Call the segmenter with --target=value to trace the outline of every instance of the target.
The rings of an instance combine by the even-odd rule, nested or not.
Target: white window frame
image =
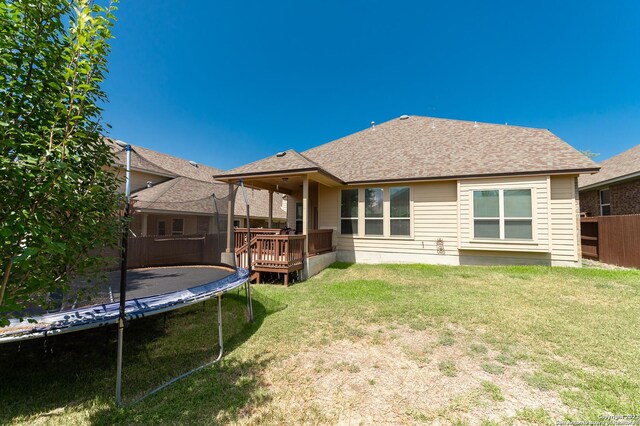
[[[384,187],[378,186],[369,187],[363,188],[363,199],[366,204],[366,189],[378,189],[382,191],[383,208],[383,212],[381,217],[367,217],[366,212],[366,206],[364,206],[364,235],[368,237],[381,237],[385,236],[385,207],[387,192]],[[366,227],[367,221],[382,221],[382,234],[366,234]]]
[[[389,187],[388,196],[386,200],[388,207],[386,211],[389,221],[388,232],[388,236],[392,238],[409,238],[413,236],[413,230],[412,226],[413,222],[413,218],[412,187],[407,185],[400,185]],[[393,188],[409,188],[409,217],[391,217],[391,201],[390,196]],[[391,235],[391,220],[409,220],[409,235]]]
[[[413,227],[414,221],[414,203],[413,197],[414,189],[412,185],[373,185],[364,187],[352,188],[346,187],[337,192],[338,203],[337,210],[339,235],[347,237],[363,239],[387,239],[410,240],[414,239],[414,231]],[[366,216],[365,201],[365,189],[380,188],[383,190],[383,218],[368,218],[378,220],[383,219],[383,235],[366,235],[365,221],[367,220]],[[409,217],[405,218],[390,218],[390,193],[392,188],[405,188],[409,188]],[[358,189],[358,217],[342,217],[342,190]],[[392,219],[405,220],[409,220],[409,235],[390,235],[391,223]],[[342,234],[342,219],[347,220],[357,220],[358,227],[353,234]]]
[[[361,209],[360,206],[361,201],[363,198],[361,194],[361,189],[355,188],[344,188],[339,191],[339,201],[338,205],[339,213],[339,230],[341,235],[350,236],[358,236],[360,231],[361,221],[359,217]],[[354,217],[342,217],[342,192],[346,190],[357,190],[357,215]],[[353,233],[342,233],[342,220],[357,220],[357,226]]]
[[[602,216],[606,216],[603,212],[603,207],[608,206],[609,208],[609,214],[607,215],[611,215],[611,193],[610,188],[607,187],[602,189],[598,191],[599,202],[600,210],[600,215]],[[603,192],[608,190],[609,194],[609,203],[602,203],[602,192]]]
[[[516,188],[477,188],[471,189],[471,198],[470,202],[471,210],[471,232],[473,240],[527,242],[535,242],[537,239],[535,213],[535,188],[527,187],[520,187]],[[529,190],[531,198],[531,217],[506,217],[504,214],[504,191],[510,191],[513,190]],[[498,191],[499,211],[499,217],[488,217],[476,218],[474,206],[474,193],[483,191]],[[505,221],[509,220],[531,220],[532,232],[531,239],[513,238],[505,238]],[[478,220],[494,220],[499,219],[499,238],[483,237],[475,238],[475,221]]]

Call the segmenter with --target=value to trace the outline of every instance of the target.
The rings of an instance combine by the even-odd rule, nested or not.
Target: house
[[[221,198],[228,194],[228,184],[224,184],[213,179],[213,175],[221,173],[221,170],[138,146],[132,146],[131,161],[131,178],[130,182],[134,212],[131,230],[136,236],[157,235],[181,235],[206,234],[213,230],[214,207],[212,193]],[[286,202],[281,194],[257,190],[247,191],[251,211],[251,225],[255,227],[283,227],[286,220]],[[239,200],[235,205],[236,226],[246,226],[246,210],[244,200]],[[115,153],[117,165],[122,173],[126,164],[126,153],[122,147],[111,141],[111,146]],[[270,210],[269,196],[271,195],[274,208]],[[124,181],[121,188],[124,193]],[[242,197],[238,192],[237,197]]]
[[[595,216],[640,214],[640,144],[607,160],[602,161],[599,173],[592,175],[582,175],[579,179],[580,209],[584,216]]]
[[[332,261],[451,264],[531,264],[580,266],[577,177],[581,174],[597,172],[597,165],[549,131],[541,129],[405,115],[300,153],[293,150],[282,151],[270,157],[218,174],[215,179],[225,182],[235,182],[242,177],[246,185],[288,194],[287,226],[300,230],[304,236],[305,276],[311,275]],[[330,233],[331,252],[316,257],[310,247],[315,244],[319,231]]]

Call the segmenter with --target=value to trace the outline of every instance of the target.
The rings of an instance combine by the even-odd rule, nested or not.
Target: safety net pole
[[[246,206],[247,234],[247,261],[248,266],[249,278],[246,285],[247,303],[247,309],[249,316],[250,323],[254,321],[253,314],[251,295],[251,287],[250,283],[252,270],[252,262],[251,239],[250,209],[250,208],[244,184],[242,178],[240,180],[240,185],[242,189],[244,199]]]
[[[128,143],[124,148],[126,152],[126,173],[125,204],[122,228],[121,267],[120,281],[118,331],[117,363],[116,376],[116,405],[121,407],[122,374],[123,354],[123,343],[125,320],[127,272],[128,237],[130,206],[130,189],[131,153],[132,147]]]

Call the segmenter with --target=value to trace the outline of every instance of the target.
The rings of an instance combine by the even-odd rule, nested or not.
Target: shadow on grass
[[[221,412],[232,414],[253,400],[259,399],[259,384],[261,372],[270,360],[264,356],[246,360],[224,359],[213,367],[204,369],[137,404],[121,410],[115,407],[115,368],[117,340],[117,331],[114,326],[48,338],[0,346],[0,394],[5,396],[0,401],[0,424],[33,420],[33,415],[69,424],[68,414],[76,412],[79,418],[89,418],[92,423],[106,424],[139,422],[152,423],[213,419]],[[177,310],[168,314],[132,321],[125,331],[124,371],[123,376],[123,400],[131,401],[166,381],[215,358],[218,352],[217,322],[217,303],[213,301]],[[245,299],[243,294],[226,294],[222,302],[225,354],[229,354],[258,330],[266,316],[283,308],[274,301],[254,291],[253,304],[255,321],[252,325],[246,321]]]
[[[332,264],[326,269],[331,269],[344,270],[349,268],[355,265],[354,263],[342,262],[336,262]]]

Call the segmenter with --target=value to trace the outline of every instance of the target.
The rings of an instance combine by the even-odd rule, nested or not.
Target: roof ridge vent
[[[402,115],[398,118],[401,120],[405,120],[409,118],[411,116],[404,114],[406,115]]]
[[[190,160],[189,163],[192,166],[198,168],[198,166],[199,166],[197,162],[193,161]]]

